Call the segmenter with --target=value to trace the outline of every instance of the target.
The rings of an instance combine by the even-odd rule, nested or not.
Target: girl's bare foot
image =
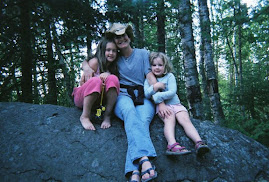
[[[101,127],[102,129],[106,129],[112,126],[111,125],[110,117],[105,117],[103,123],[102,121]]]
[[[88,117],[85,117],[81,116],[80,119],[82,126],[87,130],[96,130],[94,126]]]

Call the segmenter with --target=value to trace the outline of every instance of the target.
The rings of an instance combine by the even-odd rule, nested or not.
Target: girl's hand
[[[101,73],[100,76],[99,76],[102,81],[105,82],[106,78],[111,74],[108,72],[103,72],[105,73]]]
[[[165,118],[171,115],[172,113],[172,111],[166,106],[164,102],[163,102],[158,105],[159,107],[158,115],[162,118],[164,119]]]
[[[159,91],[160,90],[164,90],[166,86],[165,84],[161,82],[158,82],[154,84],[153,87],[155,92]]]

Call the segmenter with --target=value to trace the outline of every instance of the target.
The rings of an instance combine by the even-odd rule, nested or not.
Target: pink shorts
[[[186,108],[181,104],[177,104],[173,105],[165,105],[176,114],[179,112],[183,111],[188,112]],[[158,114],[159,110],[158,104],[156,107],[156,114]]]
[[[81,86],[79,87],[75,87],[73,90],[72,96],[74,97],[74,102],[76,107],[83,108],[83,104],[84,98],[85,97],[95,92],[101,93],[103,84],[101,79],[98,77],[92,77],[85,83]],[[104,83],[105,87],[105,93],[111,88],[116,88],[118,95],[120,86],[118,78],[114,75],[109,75],[111,76],[108,76]]]

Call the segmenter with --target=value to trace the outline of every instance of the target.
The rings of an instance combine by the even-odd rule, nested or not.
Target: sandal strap
[[[136,175],[140,176],[140,172],[136,171],[137,172],[133,172],[132,174],[133,175],[131,176]]]
[[[206,145],[206,143],[202,141],[197,141],[195,146],[196,150],[198,148],[202,145]]]
[[[166,147],[170,150],[172,150],[175,146],[180,145],[178,142],[175,143],[171,145],[169,145]]]
[[[144,164],[142,163],[149,161],[150,162],[148,158],[146,159],[144,159],[139,162],[139,164],[140,166]]]
[[[146,170],[142,172],[141,171],[141,176],[142,176],[147,173],[150,174],[150,171],[153,170],[154,170],[154,168],[150,168]]]
[[[148,158],[146,159],[144,159],[139,162],[139,165],[142,170],[142,167],[143,163],[148,161],[149,162],[150,162],[152,167],[147,169],[148,170],[146,170],[142,172],[141,171],[141,176],[142,176],[147,173],[150,174],[150,171],[153,170],[155,171],[155,166],[153,165],[152,164]]]
[[[131,174],[129,182],[139,182],[136,180],[131,180],[134,175],[138,175],[140,178],[140,172],[136,171],[137,172],[132,172],[132,174]]]

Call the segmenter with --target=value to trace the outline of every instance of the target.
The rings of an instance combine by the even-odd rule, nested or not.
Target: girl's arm
[[[149,99],[150,98],[159,91],[162,90],[166,89],[165,88],[165,84],[161,82],[158,82],[152,85],[149,85],[148,81],[146,80],[145,79],[144,87],[144,91],[145,97]]]
[[[161,83],[162,82],[157,82],[157,80],[153,74],[152,74],[154,77],[156,81],[154,84],[154,80],[151,80],[153,84],[154,85],[150,85],[149,80],[147,79],[145,80],[144,87],[144,91],[145,97],[149,99],[160,92],[157,91],[160,89],[165,89],[165,84]],[[172,113],[172,111],[165,105],[164,101],[158,103],[159,108],[159,112],[158,113],[161,118],[165,118],[171,115]]]
[[[152,96],[154,101],[154,102],[158,104],[174,97],[177,91],[177,87],[175,78],[173,74],[169,74],[168,77],[169,75],[166,87],[166,91],[160,92],[158,92]]]
[[[162,103],[159,103],[159,113],[160,117],[164,118],[170,116],[172,113],[173,112],[169,110],[166,106],[164,102],[160,102]],[[157,80],[155,76],[152,72],[149,72],[146,76],[147,80],[150,86],[151,85],[155,85],[153,84],[157,83]]]

